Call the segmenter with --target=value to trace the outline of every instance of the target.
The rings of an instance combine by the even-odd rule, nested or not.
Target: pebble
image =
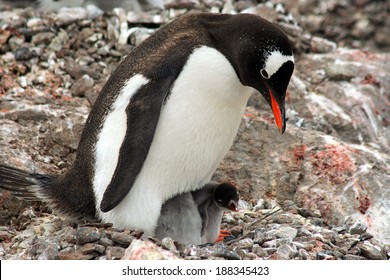
[[[105,255],[107,260],[117,260],[122,259],[125,253],[125,249],[121,247],[114,246],[110,246],[106,248]]]
[[[14,51],[15,59],[18,61],[25,61],[30,59],[36,55],[28,48],[26,47],[19,47]]]
[[[51,40],[55,37],[55,34],[51,32],[40,32],[40,33],[33,35],[32,38],[31,43],[35,45],[38,45],[42,43],[42,44],[46,45],[50,44]]]
[[[219,246],[217,250],[213,253],[213,256],[220,257],[230,260],[241,260],[240,254],[239,256],[236,252],[235,252],[226,248],[225,246]]]
[[[276,253],[282,256],[286,259],[293,259],[298,253],[297,247],[292,243],[288,243],[290,244],[285,244],[278,247],[276,251]]]
[[[94,85],[94,81],[91,77],[86,74],[85,74],[72,85],[71,90],[73,96],[81,97],[85,96],[86,93],[91,90]]]
[[[59,252],[57,258],[60,260],[89,260],[94,258],[95,256],[91,254],[83,254],[80,250],[76,250],[73,248],[69,248],[71,247],[64,249]]]
[[[57,259],[59,254],[58,245],[54,243],[55,244],[48,244],[48,245],[38,257],[38,260],[53,260]]]
[[[162,239],[161,242],[162,247],[174,253],[177,253],[178,251],[176,247],[173,239],[169,237],[166,237]]]
[[[76,235],[76,243],[80,245],[84,245],[83,244],[97,241],[101,237],[101,233],[99,231],[96,227],[81,227],[77,230]]]
[[[58,25],[66,25],[78,20],[82,20],[88,18],[88,12],[85,8],[79,7],[65,7],[60,9],[56,16],[56,21]]]
[[[256,254],[258,257],[263,258],[268,257],[268,255],[267,251],[258,244],[254,244],[252,248],[252,252]]]
[[[357,222],[353,224],[349,229],[349,233],[352,234],[362,234],[366,232],[367,228],[367,226],[359,222]]]
[[[137,239],[132,242],[132,243],[126,250],[122,258],[122,259],[127,260],[162,260],[179,259],[176,255],[169,251],[164,250],[153,243],[149,241],[144,241]]]
[[[124,247],[128,247],[135,238],[135,237],[132,236],[128,234],[119,232],[107,232],[108,237],[113,241]]]
[[[375,246],[374,246],[371,244],[364,242],[365,243],[361,244],[358,245],[361,251],[361,255],[366,258],[372,260],[385,260],[387,259],[385,255]]]
[[[253,247],[254,243],[253,239],[249,238],[245,238],[247,239],[240,240],[237,245],[238,245],[238,248],[243,249],[248,249]]]
[[[98,242],[100,242],[98,243],[105,247],[112,246],[116,243],[112,240],[106,237],[101,237],[103,238],[100,238]]]
[[[102,245],[97,244],[93,243],[85,243],[80,249],[81,252],[85,255],[90,254],[95,252],[101,254],[103,254],[105,252],[106,248]]]

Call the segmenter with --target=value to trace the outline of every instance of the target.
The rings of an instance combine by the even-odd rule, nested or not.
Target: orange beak
[[[269,91],[269,92],[271,100],[271,107],[274,115],[275,121],[280,133],[283,133],[285,128],[285,124],[283,119],[282,112],[278,103],[275,98],[270,88]]]

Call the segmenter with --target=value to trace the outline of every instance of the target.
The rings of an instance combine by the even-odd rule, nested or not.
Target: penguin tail
[[[14,195],[25,200],[32,201],[47,201],[49,198],[49,194],[47,193],[48,187],[55,177],[47,175],[31,173],[12,167],[0,164],[0,189],[3,189],[9,191]]]

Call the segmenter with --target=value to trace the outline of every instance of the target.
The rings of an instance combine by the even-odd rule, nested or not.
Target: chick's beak
[[[283,105],[279,105],[278,101],[275,98],[273,93],[271,89],[269,89],[268,88],[271,101],[271,107],[274,115],[275,121],[280,133],[283,134],[285,130],[286,126],[285,112],[284,103]]]
[[[228,209],[235,212],[238,212],[237,203],[234,201],[230,201],[229,204]]]

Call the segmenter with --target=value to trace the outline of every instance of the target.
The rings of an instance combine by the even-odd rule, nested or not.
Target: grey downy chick
[[[230,210],[237,211],[237,207],[239,196],[237,189],[232,185],[228,183],[219,184],[211,181],[199,190],[194,192],[189,192],[173,197],[164,204],[159,218],[157,227],[155,232],[155,236],[160,239],[168,236],[175,240],[185,244],[193,244],[198,245],[208,243],[214,243],[218,238],[220,231],[220,227],[223,211]]]
[[[198,207],[195,202],[191,193],[192,192],[186,192],[169,199],[162,207],[160,216],[157,223],[157,227],[155,231],[155,237],[161,240],[165,237],[169,237],[183,244],[192,244],[197,245],[201,244],[201,231],[202,223],[200,215],[198,211]]]
[[[237,188],[233,185],[229,183],[223,183],[219,184],[215,182],[210,182],[201,189],[197,191],[191,192],[195,202],[198,206],[198,210],[202,221],[201,238],[202,244],[211,243],[216,242],[220,234],[220,228],[222,217],[224,211],[237,211],[239,196]]]

